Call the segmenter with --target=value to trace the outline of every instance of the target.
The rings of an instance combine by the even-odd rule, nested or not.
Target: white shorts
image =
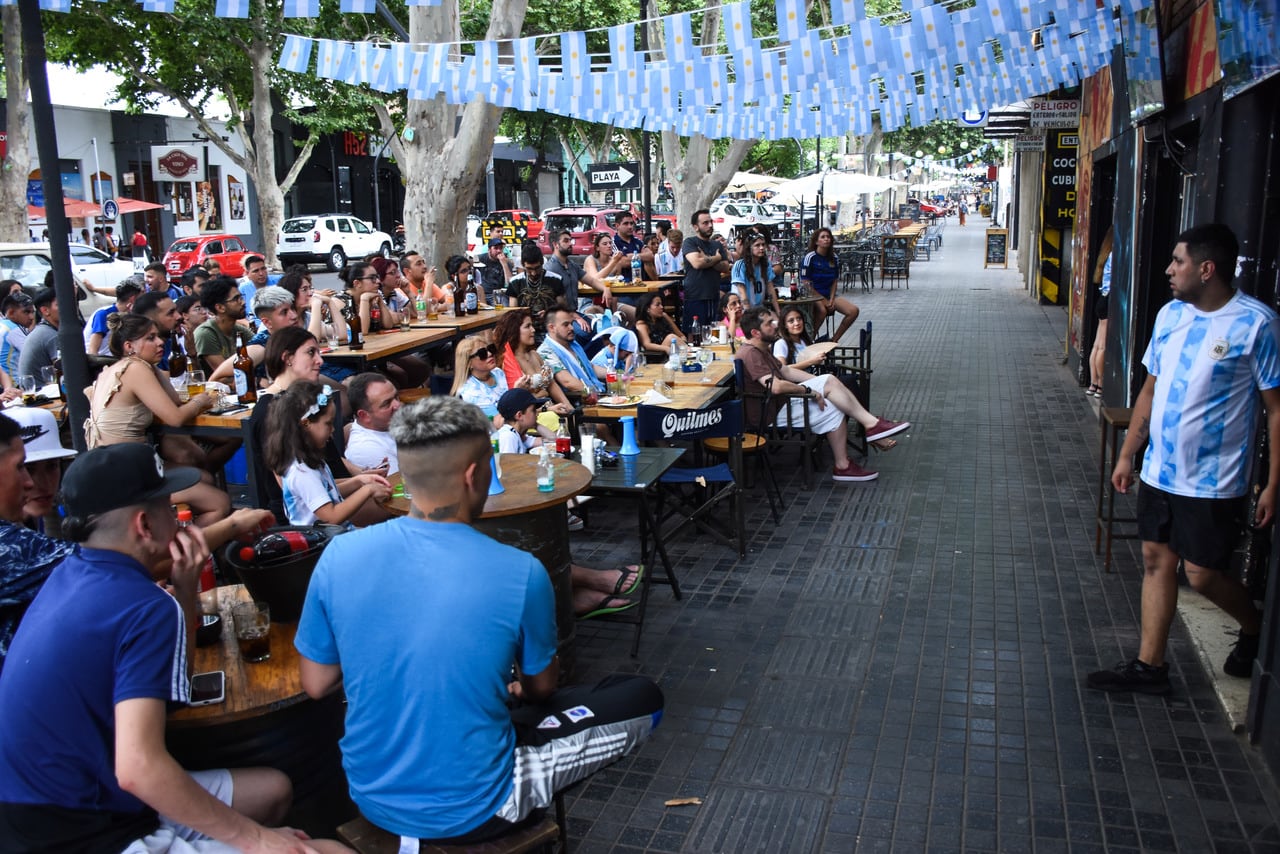
[[[135,840],[123,850],[121,854],[235,854],[239,849],[206,837],[190,828],[173,822],[161,815],[159,828],[148,836]],[[229,769],[209,770],[188,772],[198,785],[226,805],[231,806],[233,794],[233,779]]]
[[[775,424],[780,427],[800,428],[804,426],[804,408],[808,406],[811,429],[815,434],[824,435],[836,429],[847,417],[831,401],[824,401],[825,405],[821,409],[815,401],[796,398],[792,398],[788,404],[788,408],[779,411]],[[813,391],[825,394],[826,383],[834,378],[825,374],[804,381],[801,385]]]

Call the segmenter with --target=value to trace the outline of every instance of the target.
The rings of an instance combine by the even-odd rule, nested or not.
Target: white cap
[[[26,452],[25,461],[29,463],[49,459],[57,459],[75,457],[77,452],[62,446],[56,421],[52,413],[42,408],[18,406],[6,409],[3,414],[19,423]]]

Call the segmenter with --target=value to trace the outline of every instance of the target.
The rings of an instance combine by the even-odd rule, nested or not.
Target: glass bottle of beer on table
[[[239,403],[245,405],[256,402],[257,397],[256,386],[256,380],[253,362],[247,351],[247,345],[243,334],[237,334],[237,353],[233,366],[233,377],[234,389]]]

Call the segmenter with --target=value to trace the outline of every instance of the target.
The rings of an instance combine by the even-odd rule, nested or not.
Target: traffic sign
[[[119,212],[119,206],[115,199],[107,199],[102,203],[101,212],[101,217],[106,220],[114,220],[118,218]]]
[[[588,169],[588,189],[592,191],[627,189],[635,189],[639,187],[640,181],[640,170],[638,162],[592,163]]]
[[[986,127],[988,120],[988,113],[985,111],[975,111],[965,110],[957,120],[957,125],[961,127]]]

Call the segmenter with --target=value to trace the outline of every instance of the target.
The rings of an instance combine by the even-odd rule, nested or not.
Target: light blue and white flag
[[[722,6],[722,22],[727,47],[730,52],[737,55],[746,48],[747,44],[755,41],[751,24],[749,0],[740,0]]]
[[[319,0],[283,0],[282,7],[282,15],[286,18],[314,18],[319,16]]]
[[[666,52],[666,60],[672,62],[684,62],[693,58],[696,52],[693,40],[691,18],[693,13],[687,12],[679,14],[666,16],[662,19],[665,38]]]
[[[856,22],[868,19],[865,7],[865,0],[831,0],[831,11],[833,24],[851,26]]]
[[[612,69],[620,71],[635,68],[639,65],[640,60],[636,51],[636,25],[632,23],[627,23],[608,28],[611,57],[610,61]]]
[[[344,13],[371,14],[376,14],[376,0],[340,0],[340,11]]]
[[[290,34],[286,38],[277,63],[281,69],[292,72],[302,74],[307,73],[314,43],[311,38]]]
[[[788,42],[799,37],[807,29],[805,11],[805,0],[775,0],[777,28],[777,37],[780,42]]]
[[[796,86],[804,86],[826,72],[826,65],[823,54],[829,55],[829,47],[822,42],[819,31],[809,30],[790,42],[786,49],[787,70],[790,78]]]
[[[250,4],[249,0],[216,0],[215,7],[215,16],[222,18],[248,18],[250,9]]]

